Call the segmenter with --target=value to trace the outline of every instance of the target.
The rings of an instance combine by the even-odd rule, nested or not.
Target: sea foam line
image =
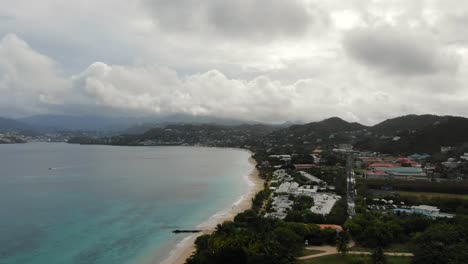
[[[255,165],[251,172],[244,174],[243,178],[247,184],[248,188],[247,193],[245,193],[236,201],[230,205],[230,207],[222,210],[209,217],[209,219],[196,226],[197,229],[201,229],[207,231],[214,229],[217,225],[230,218],[235,216],[238,213],[236,209],[240,209],[241,204],[245,202],[249,202],[255,190],[256,183],[251,179],[252,175],[256,171]],[[183,251],[192,248],[194,242],[197,237],[204,233],[199,234],[194,234],[184,238],[183,240],[176,244],[176,246],[170,251],[169,256],[160,264],[171,264],[175,262]]]

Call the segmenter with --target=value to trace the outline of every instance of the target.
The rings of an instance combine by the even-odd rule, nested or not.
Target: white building
[[[460,156],[460,159],[467,161],[468,161],[468,153],[464,153],[464,155]]]
[[[313,196],[314,202],[314,206],[311,207],[311,212],[317,214],[324,215],[328,215],[331,211],[336,202],[340,199],[341,199],[341,196],[331,194],[321,193],[317,193],[317,194]]]
[[[322,180],[308,173],[303,171],[299,171],[300,174],[304,177],[313,182],[317,182],[318,183],[322,182]]]
[[[411,208],[415,213],[428,214],[438,214],[440,211],[441,210],[436,207],[427,205],[421,205],[417,206],[411,206]]]

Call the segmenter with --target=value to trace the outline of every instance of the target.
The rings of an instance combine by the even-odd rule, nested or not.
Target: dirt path
[[[313,250],[324,251],[321,253],[304,256],[297,258],[300,260],[315,258],[330,255],[337,254],[339,253],[336,248],[337,247],[329,246],[313,246],[311,247],[306,247],[307,250]],[[414,256],[414,254],[413,253],[391,252],[385,252],[384,255],[391,256]],[[371,255],[371,252],[357,251],[350,251],[346,253],[349,254],[356,254],[367,255]],[[351,241],[348,246],[350,248],[354,246],[354,241]]]
[[[324,252],[312,255],[303,256],[298,258],[300,260],[302,260],[314,258],[329,255],[336,254],[338,253],[336,249],[336,247],[328,246],[315,246],[313,247],[306,247],[307,250],[317,250],[322,251]]]
[[[411,257],[415,255],[412,253],[394,252],[384,252],[384,255],[391,256],[407,256]],[[367,255],[371,255],[371,252],[355,251],[351,251],[346,254],[356,254]]]

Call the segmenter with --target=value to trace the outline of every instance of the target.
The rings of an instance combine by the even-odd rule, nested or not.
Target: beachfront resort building
[[[312,175],[304,171],[299,171],[299,174],[304,177],[313,182],[320,183],[325,183],[325,182],[315,176]]]
[[[266,214],[265,216],[280,219],[284,219],[286,216],[288,211],[292,208],[293,202],[294,201],[289,200],[288,195],[278,195],[280,196],[275,196],[272,198],[272,202],[271,204],[273,209],[271,213]]]
[[[328,215],[331,211],[336,202],[341,199],[341,196],[333,194],[317,193],[312,196],[314,200],[314,204],[310,209],[312,213],[323,215]]]
[[[303,171],[298,172],[312,184],[308,185],[304,185],[300,186],[285,170],[281,169],[273,172],[273,178],[272,183],[276,183],[277,187],[271,187],[272,192],[271,207],[271,211],[264,216],[283,219],[287,216],[288,211],[292,208],[293,202],[290,198],[290,196],[298,196],[303,195],[311,197],[314,199],[314,204],[310,209],[311,212],[322,215],[328,215],[336,203],[341,197],[330,191],[335,188],[329,188],[326,183],[317,177]],[[318,192],[325,190],[327,192]]]

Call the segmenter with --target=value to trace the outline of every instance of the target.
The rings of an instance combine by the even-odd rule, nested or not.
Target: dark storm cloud
[[[344,37],[344,47],[348,55],[371,68],[376,68],[386,72],[404,75],[423,75],[444,72],[452,73],[456,71],[458,67],[458,60],[454,53],[447,52],[428,36],[419,34],[416,32],[408,32],[404,29],[396,29],[389,27],[378,27],[376,28],[360,28],[349,31]]]
[[[326,24],[327,19],[325,14],[321,14],[319,10],[309,11],[301,2],[294,0],[282,1],[284,0],[260,0],[256,1],[244,0],[227,0],[223,1],[211,0],[202,1],[190,0],[175,1],[169,0],[145,0],[145,4],[148,6],[151,13],[162,29],[168,31],[179,31],[211,33],[229,37],[242,37],[249,38],[254,37],[273,38],[283,36],[295,36],[300,35],[306,32],[308,28],[314,24]]]

